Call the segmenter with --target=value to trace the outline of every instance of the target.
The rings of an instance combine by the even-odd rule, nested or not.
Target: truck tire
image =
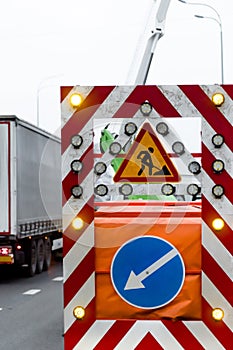
[[[49,269],[51,262],[51,258],[52,254],[51,249],[51,240],[49,237],[45,240],[44,244],[45,246],[44,263],[44,268],[43,266],[44,271],[47,271]]]
[[[35,240],[31,240],[30,245],[29,255],[28,264],[28,271],[27,273],[29,277],[33,277],[35,275],[37,264],[37,247],[36,242]]]
[[[37,273],[41,273],[43,270],[44,263],[45,251],[45,247],[43,239],[39,239],[37,242],[37,262],[36,271]]]

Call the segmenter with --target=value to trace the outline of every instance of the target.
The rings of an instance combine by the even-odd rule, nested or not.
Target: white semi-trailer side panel
[[[52,230],[53,226],[59,225],[58,222],[61,218],[61,188],[60,184],[61,180],[60,169],[60,142],[54,137],[48,135],[47,133],[39,131],[35,128],[30,127],[25,123],[20,122],[15,125],[16,134],[17,183],[17,230],[20,237],[28,233],[32,234],[35,233],[40,234],[49,228]]]

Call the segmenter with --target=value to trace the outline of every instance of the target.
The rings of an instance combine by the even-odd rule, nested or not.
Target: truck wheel
[[[39,239],[37,242],[37,262],[36,271],[37,273],[41,273],[43,270],[44,261],[45,251],[45,247],[43,239]]]
[[[28,276],[33,277],[35,275],[37,264],[37,250],[36,241],[34,240],[32,240],[30,246],[29,256],[28,267]]]
[[[45,240],[44,244],[45,246],[44,262],[44,266],[43,268],[46,272],[49,268],[51,263],[51,241],[49,237]]]

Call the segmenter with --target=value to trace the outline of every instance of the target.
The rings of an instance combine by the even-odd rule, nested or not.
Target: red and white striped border
[[[209,350],[232,349],[233,312],[232,261],[233,246],[232,241],[233,213],[232,207],[233,199],[233,159],[232,155],[233,145],[232,137],[233,111],[233,85],[213,86],[185,85],[181,86],[148,86],[116,87],[112,86],[98,87],[61,87],[62,128],[62,147],[63,167],[62,171],[63,191],[64,265],[64,299],[65,349],[97,350],[124,349],[191,349],[205,349]],[[180,321],[174,322],[167,320],[158,321],[112,320],[99,321],[95,317],[95,282],[93,210],[93,190],[92,179],[93,160],[92,137],[86,138],[84,143],[85,151],[81,153],[76,152],[75,156],[85,160],[85,170],[79,178],[79,184],[86,190],[83,200],[74,201],[70,196],[70,189],[77,180],[70,171],[70,161],[74,156],[70,143],[71,136],[75,134],[88,134],[92,128],[93,118],[130,118],[138,116],[140,104],[146,100],[153,105],[153,113],[157,116],[168,117],[202,117],[203,124],[202,131],[202,167],[203,196],[202,205],[203,209],[202,252],[202,302],[203,308],[201,321]],[[85,100],[76,112],[69,104],[69,97],[74,92],[80,92]],[[213,173],[211,167],[212,161],[220,157],[226,165],[225,171],[220,175]],[[214,217],[222,217],[225,222],[225,228],[218,234],[212,231],[211,222]],[[222,199],[214,200],[211,191],[215,183],[221,183],[225,189],[225,195]],[[225,144],[218,150],[214,149],[210,139],[216,133],[224,134]],[[225,312],[224,320],[216,323],[210,315],[213,307],[221,307]],[[86,308],[86,318],[78,322],[73,315],[73,308],[79,304]],[[220,107],[215,107],[211,101],[212,93],[221,92],[225,95],[225,103]],[[70,223],[77,216],[84,218],[85,226],[79,231],[75,231]]]

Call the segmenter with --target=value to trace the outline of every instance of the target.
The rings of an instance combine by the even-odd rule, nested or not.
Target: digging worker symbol
[[[159,175],[163,174],[166,175],[170,175],[170,172],[166,166],[163,166],[162,169],[161,169],[154,165],[152,160],[151,153],[152,155],[154,151],[153,147],[148,147],[148,150],[142,151],[137,155],[137,160],[138,158],[141,162],[141,167],[139,171],[138,172],[138,176],[140,176],[142,174],[146,167],[148,168],[148,172],[149,176],[154,175]],[[157,169],[156,170],[153,174],[153,169]]]

